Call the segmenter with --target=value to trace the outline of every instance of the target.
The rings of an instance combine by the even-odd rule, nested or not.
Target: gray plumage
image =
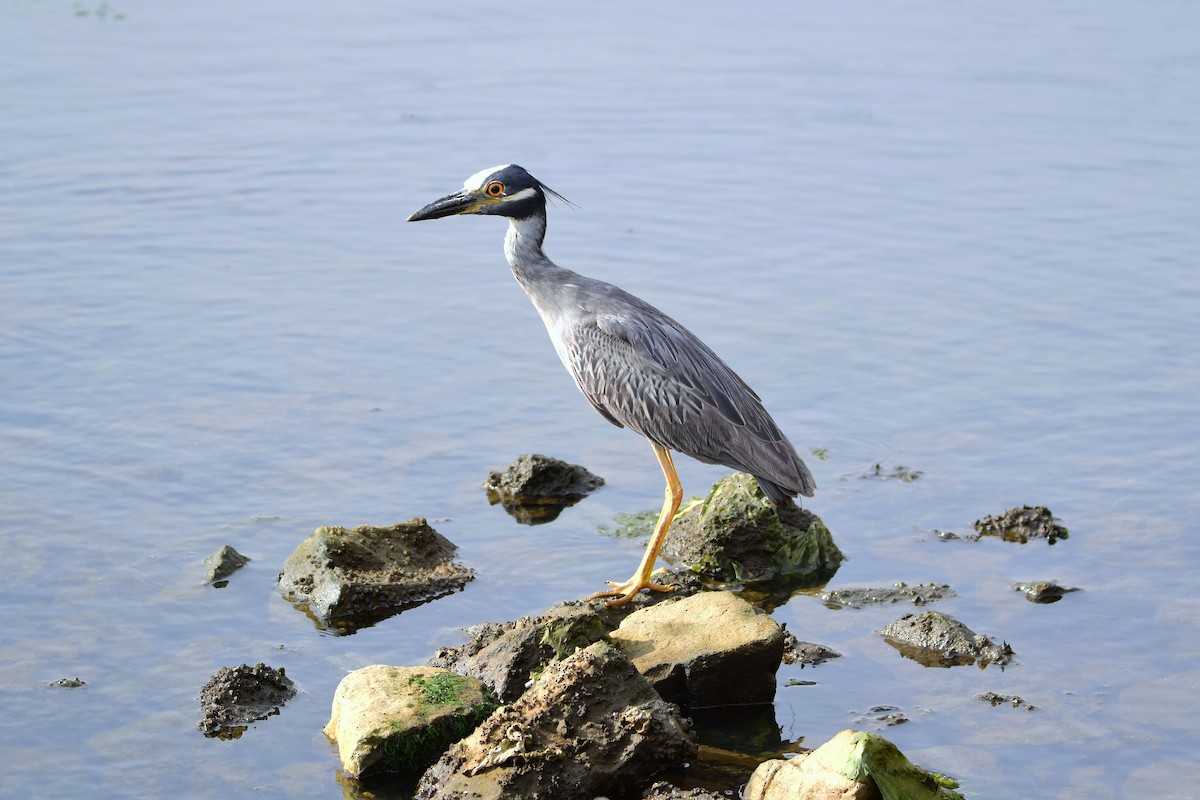
[[[520,167],[511,165],[485,170],[468,179],[463,191],[431,203],[409,217],[416,220],[466,213],[503,215],[510,220],[504,250],[514,275],[541,315],[558,355],[591,405],[613,424],[636,431],[654,443],[710,464],[719,464],[754,475],[766,495],[777,504],[787,503],[798,494],[812,496],[816,487],[812,475],[763,406],[757,394],[705,344],[676,321],[653,306],[615,286],[579,274],[554,264],[541,250],[546,230],[546,193],[555,194]],[[490,194],[498,186],[501,195]]]

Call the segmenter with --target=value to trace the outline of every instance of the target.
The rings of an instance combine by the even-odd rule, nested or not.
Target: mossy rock
[[[793,505],[779,509],[764,496],[756,480],[748,474],[734,473],[718,481],[706,497],[689,502],[677,514],[664,546],[664,555],[684,562],[694,571],[723,581],[751,584],[768,591],[791,590],[821,585],[833,576],[844,558],[828,529],[816,514]]]

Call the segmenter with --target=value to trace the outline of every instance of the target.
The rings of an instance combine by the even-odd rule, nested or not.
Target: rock
[[[1029,704],[1019,696],[1015,695],[1001,695],[990,691],[975,697],[979,700],[990,703],[993,707],[1006,704],[1016,708],[1025,707],[1028,711],[1036,710],[1036,706]]]
[[[434,667],[403,667],[373,665],[351,672],[339,683],[333,700],[331,718],[324,730],[325,735],[337,744],[343,768],[352,777],[386,771],[417,771],[425,768],[443,754],[450,745],[466,736],[496,709],[497,704],[479,680]]]
[[[564,604],[550,609],[546,614],[536,617],[525,617],[509,623],[487,623],[468,629],[470,640],[462,646],[439,649],[430,663],[466,675],[477,677],[503,702],[511,702],[523,694],[533,675],[552,660],[570,655],[577,647],[586,647],[597,641],[607,640],[610,626],[596,607],[580,604]]]
[[[225,579],[247,564],[251,559],[241,554],[229,545],[223,545],[205,558],[204,563],[206,574],[205,582],[210,583],[218,588],[222,588],[228,583]]]
[[[956,592],[948,585],[922,584],[911,586],[901,582],[890,587],[876,588],[845,588],[832,590],[822,593],[821,597],[827,607],[836,609],[845,608],[861,608],[872,605],[892,604],[900,602],[910,602],[914,605],[921,606],[927,603],[955,596]]]
[[[600,795],[621,796],[646,783],[653,774],[666,767],[677,766],[695,755],[696,747],[686,724],[676,708],[664,702],[617,648],[600,641],[548,666],[531,689],[510,705],[502,706],[470,735],[450,748],[421,778],[415,796],[420,800],[463,798],[494,800],[501,798],[593,798]]]
[[[351,529],[321,526],[290,554],[278,578],[279,588],[286,598],[306,610],[321,626],[329,626],[336,618],[338,627],[344,631],[367,626],[404,610],[459,590],[475,576],[473,570],[457,565],[451,559],[458,548],[419,517],[387,528],[366,526]]]
[[[491,472],[484,485],[490,504],[501,503],[507,512],[520,522],[527,524],[542,524],[557,518],[562,510],[575,504],[604,484],[604,480],[583,467],[538,454],[520,456],[501,472]]]
[[[682,560],[694,571],[725,581],[737,582],[784,593],[825,582],[835,573],[843,558],[827,528],[815,514],[793,505],[779,510],[763,495],[755,479],[745,473],[735,473],[718,480],[705,500],[694,500],[678,512],[662,550],[670,558]]]
[[[880,705],[871,707],[866,714],[855,719],[854,723],[858,725],[868,721],[880,723],[880,727],[892,727],[910,722],[909,718],[903,713],[899,707],[890,705]]]
[[[276,669],[261,663],[253,667],[245,664],[233,668],[221,667],[201,690],[200,701],[204,716],[197,728],[210,738],[233,739],[240,737],[250,722],[261,720],[280,713],[280,708],[296,694],[294,684],[286,675],[283,668]]]
[[[86,686],[86,682],[77,677],[71,678],[64,677],[46,684],[51,687],[62,688],[81,688]]]
[[[642,800],[728,800],[728,796],[719,792],[711,791],[699,788],[683,789],[676,787],[665,781],[659,781],[652,785],[642,796]]]
[[[783,657],[783,662],[787,664],[798,664],[802,666],[815,666],[836,658],[840,658],[841,654],[823,645],[800,641],[792,634],[785,630],[785,641]]]
[[[895,465],[889,470],[885,470],[881,463],[877,463],[870,469],[858,477],[864,480],[890,480],[895,479],[905,483],[911,483],[922,476],[924,472],[899,465]]]
[[[730,592],[707,592],[661,604],[630,614],[611,635],[613,643],[620,648],[664,699],[688,708],[773,702],[776,688],[775,676],[782,659],[784,648],[784,631],[776,622]]]
[[[1049,509],[1039,506],[1026,506],[1018,508],[1014,507],[998,515],[988,516],[974,522],[974,528],[980,536],[998,536],[1007,541],[1025,543],[1032,539],[1045,539],[1051,546],[1059,539],[1068,539],[1068,530],[1057,523]]]
[[[963,800],[954,781],[911,764],[893,743],[874,733],[844,730],[816,750],[792,759],[766,761],[754,771],[744,791],[745,800]]]
[[[1034,603],[1047,604],[1058,602],[1065,594],[1079,591],[1079,588],[1062,586],[1052,581],[1038,581],[1034,582],[1018,582],[1013,584],[1014,589],[1024,593],[1027,600]]]
[[[1014,655],[1012,648],[1005,642],[997,645],[985,636],[977,634],[957,620],[945,614],[930,610],[915,615],[909,613],[877,632],[905,656],[929,667],[946,667],[977,664],[982,668],[994,663],[1002,667],[1010,663]]]

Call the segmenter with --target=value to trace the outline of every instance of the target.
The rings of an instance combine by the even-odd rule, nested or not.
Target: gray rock
[[[999,646],[985,636],[977,634],[954,618],[936,611],[928,610],[918,614],[907,614],[878,632],[894,647],[907,657],[929,667],[947,667],[977,664],[982,668],[994,663],[1002,668],[1013,660],[1013,649],[1004,641]]]
[[[529,798],[588,798],[623,795],[646,783],[658,770],[679,765],[696,754],[696,745],[677,709],[663,701],[618,649],[601,641],[549,665],[532,688],[512,704],[501,707],[466,738],[455,745],[421,777],[416,794],[418,800]]]
[[[1068,539],[1068,530],[1057,522],[1051,511],[1043,506],[1014,507],[997,515],[987,516],[974,522],[974,528],[980,536],[998,536],[1006,541],[1016,542],[1024,544],[1033,539],[1043,539],[1053,546],[1058,539]]]
[[[497,704],[479,680],[432,667],[402,667],[374,665],[354,671],[341,680],[335,693],[330,720],[323,732],[337,745],[344,772],[354,777],[385,771],[415,771],[425,768],[443,754],[450,745],[466,736],[496,709]]]
[[[990,691],[977,696],[976,699],[989,703],[994,707],[1001,705],[1010,705],[1014,708],[1025,708],[1030,711],[1036,710],[1037,707],[1027,703],[1024,699],[1017,695],[1002,695]]]
[[[223,545],[205,558],[204,563],[206,574],[205,583],[219,584],[218,588],[225,585],[225,579],[247,564],[251,559],[241,554],[230,545]]]
[[[729,800],[729,796],[719,792],[706,790],[701,788],[682,789],[664,781],[659,781],[652,785],[642,796],[642,800]]]
[[[428,525],[424,519],[415,518],[387,528],[364,526],[352,529],[322,526],[301,543],[289,556],[278,578],[279,588],[286,598],[308,611],[321,626],[329,626],[334,620],[342,630],[366,626],[404,610],[459,590],[474,577],[474,571],[452,562],[456,546]]]
[[[663,550],[667,557],[683,561],[693,570],[720,580],[748,584],[765,591],[788,593],[795,589],[818,585],[826,581],[835,573],[843,558],[827,528],[815,514],[795,506],[778,509],[763,495],[755,479],[743,473],[735,473],[719,480],[705,499],[692,501],[680,511],[669,532]]]
[[[798,664],[802,666],[815,666],[836,658],[840,658],[841,654],[823,645],[800,641],[790,632],[785,630],[785,640],[783,660],[786,664]]]
[[[773,702],[776,688],[775,676],[784,653],[784,631],[774,620],[730,592],[706,592],[647,608],[629,615],[611,635],[614,644],[621,649],[664,699],[688,708],[693,708]]]
[[[484,485],[490,504],[501,503],[507,512],[520,522],[527,524],[541,524],[557,518],[562,510],[573,505],[604,484],[604,480],[583,467],[538,454],[520,456],[501,472],[491,472]]]
[[[468,629],[469,641],[461,646],[439,649],[430,663],[466,675],[477,677],[503,702],[511,702],[523,694],[533,675],[554,659],[568,656],[579,647],[586,647],[597,641],[607,640],[610,627],[600,610],[593,606],[575,603],[553,607],[545,614],[505,623],[485,623]]]
[[[294,684],[286,675],[283,668],[274,668],[261,663],[253,667],[245,664],[232,668],[222,666],[202,688],[200,699],[203,717],[197,728],[210,738],[233,739],[240,737],[250,722],[262,720],[279,713],[282,706],[296,694]]]
[[[1023,592],[1027,600],[1034,603],[1047,604],[1058,602],[1065,594],[1079,591],[1079,588],[1062,586],[1053,581],[1034,581],[1032,582],[1018,582],[1013,584],[1013,588],[1018,591]]]
[[[921,584],[910,586],[901,582],[890,587],[872,588],[843,588],[824,592],[821,596],[826,606],[832,608],[861,608],[873,605],[893,604],[900,602],[909,602],[917,606],[957,595],[948,584]]]

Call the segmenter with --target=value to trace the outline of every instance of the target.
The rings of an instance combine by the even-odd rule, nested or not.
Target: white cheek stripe
[[[468,192],[475,191],[482,188],[485,180],[492,174],[511,165],[499,165],[484,169],[472,175],[465,180],[463,186],[463,190]]]
[[[526,188],[514,194],[503,197],[501,202],[512,202],[524,199],[535,195],[536,193],[534,188]]]

